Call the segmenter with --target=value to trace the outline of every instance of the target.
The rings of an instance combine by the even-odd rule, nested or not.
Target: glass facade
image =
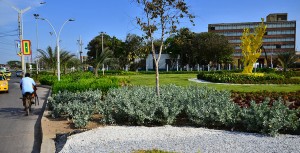
[[[295,30],[280,30],[276,31],[274,30],[269,30],[271,31],[267,31],[267,35],[282,35],[291,34],[295,34]],[[244,32],[234,32],[227,31],[223,32],[217,32],[218,34],[226,36],[242,36],[242,33]]]
[[[239,29],[243,29],[248,28],[252,29],[258,26],[260,24],[258,23],[247,23],[243,24],[226,24],[214,25],[215,30],[230,30],[235,29],[233,30]],[[281,28],[296,27],[296,24],[292,22],[286,22],[288,23],[281,22],[283,23],[279,22],[281,23],[264,23],[266,24],[268,28]]]

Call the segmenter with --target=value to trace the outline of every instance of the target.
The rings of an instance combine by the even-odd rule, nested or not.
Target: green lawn
[[[160,85],[173,84],[180,86],[184,86],[195,85],[213,87],[217,89],[231,90],[236,91],[243,91],[247,92],[258,91],[266,90],[267,91],[288,92],[300,90],[300,85],[242,85],[224,84],[204,83],[198,83],[190,81],[187,79],[196,78],[197,73],[193,74],[160,74]],[[155,86],[155,74],[143,74],[139,75],[117,76],[120,78],[127,78],[130,82],[130,84],[134,85],[138,85]]]

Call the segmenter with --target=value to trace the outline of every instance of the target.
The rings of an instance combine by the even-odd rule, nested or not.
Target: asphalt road
[[[19,85],[20,78],[15,77],[15,73],[12,73],[11,81],[10,79],[9,84],[9,93],[0,93],[0,153],[39,153],[41,149],[42,134],[41,133],[41,119],[43,114],[44,106],[49,89],[42,87],[38,87],[37,93],[39,98],[40,104],[35,106],[33,104],[31,114],[28,116],[25,115],[25,111],[23,111],[23,107],[21,99],[21,93]]]

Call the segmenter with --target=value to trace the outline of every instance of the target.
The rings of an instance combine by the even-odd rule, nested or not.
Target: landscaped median
[[[51,84],[54,89],[48,100],[48,106],[50,115],[46,116],[61,120],[63,119],[71,121],[73,127],[80,129],[84,129],[90,125],[89,122],[93,122],[97,121],[99,125],[142,125],[151,126],[174,125],[174,126],[181,125],[197,127],[207,127],[228,130],[252,132],[264,133],[270,135],[276,135],[279,133],[289,133],[300,134],[299,121],[299,108],[294,106],[300,103],[299,90],[299,85],[290,84],[286,85],[235,85],[206,83],[196,84],[187,80],[196,77],[197,72],[170,74],[169,73],[160,74],[161,93],[158,97],[155,93],[155,74],[148,72],[147,74],[132,72],[119,72],[106,76],[96,77],[91,73],[75,73],[63,75],[59,83],[54,75],[40,75],[38,80],[42,83]]]
[[[102,95],[100,90],[77,93],[65,92],[55,94],[48,99],[50,107],[53,113],[53,117],[66,117],[72,120],[76,127],[84,127],[89,120],[92,114],[97,113],[101,114],[101,123],[106,124],[145,125],[149,126],[172,125],[182,124],[186,125],[226,129],[236,129],[240,131],[258,132],[272,135],[276,135],[280,132],[294,132],[299,130],[299,109],[290,109],[285,105],[281,99],[275,100],[270,106],[270,101],[266,98],[262,103],[256,104],[254,100],[249,107],[241,107],[233,102],[230,92],[217,90],[211,88],[194,86],[186,87],[181,87],[173,85],[161,86],[161,96],[156,96],[154,87],[126,87],[110,89],[104,99],[101,99]]]
[[[131,78],[137,77],[146,83],[149,74],[128,75],[116,77],[110,76],[96,78],[90,74],[81,74],[77,73],[68,75],[59,82],[53,80],[53,93],[48,100],[48,105],[53,117],[70,119],[77,128],[84,128],[91,119],[93,115],[98,114],[99,122],[105,125],[109,124],[142,125],[152,126],[171,125],[183,125],[196,126],[243,131],[265,133],[271,135],[275,135],[279,133],[295,133],[299,132],[299,107],[291,107],[291,104],[296,105],[300,102],[300,97],[296,94],[290,99],[285,97],[292,94],[284,92],[271,92],[261,91],[251,96],[243,96],[245,92],[235,92],[228,90],[221,90],[199,85],[183,85],[185,86],[172,85],[172,78],[177,82],[185,82],[192,74],[163,74],[161,80],[168,79],[168,85],[161,85],[160,96],[156,95],[154,86],[135,86],[131,84]],[[41,83],[48,81],[41,79]],[[184,79],[179,77],[187,77]]]

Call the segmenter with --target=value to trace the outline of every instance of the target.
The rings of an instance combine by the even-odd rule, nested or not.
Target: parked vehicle
[[[7,79],[3,72],[0,72],[0,92],[4,92],[8,93],[9,91],[8,79],[9,80],[10,80],[8,77]]]
[[[23,75],[23,74],[22,70],[17,70],[16,73],[17,78],[18,77],[22,77]]]
[[[6,69],[6,72],[4,72],[7,77],[11,77],[11,73],[9,69]]]
[[[0,72],[2,72],[2,73],[6,72],[6,68],[4,67],[0,67]]]

